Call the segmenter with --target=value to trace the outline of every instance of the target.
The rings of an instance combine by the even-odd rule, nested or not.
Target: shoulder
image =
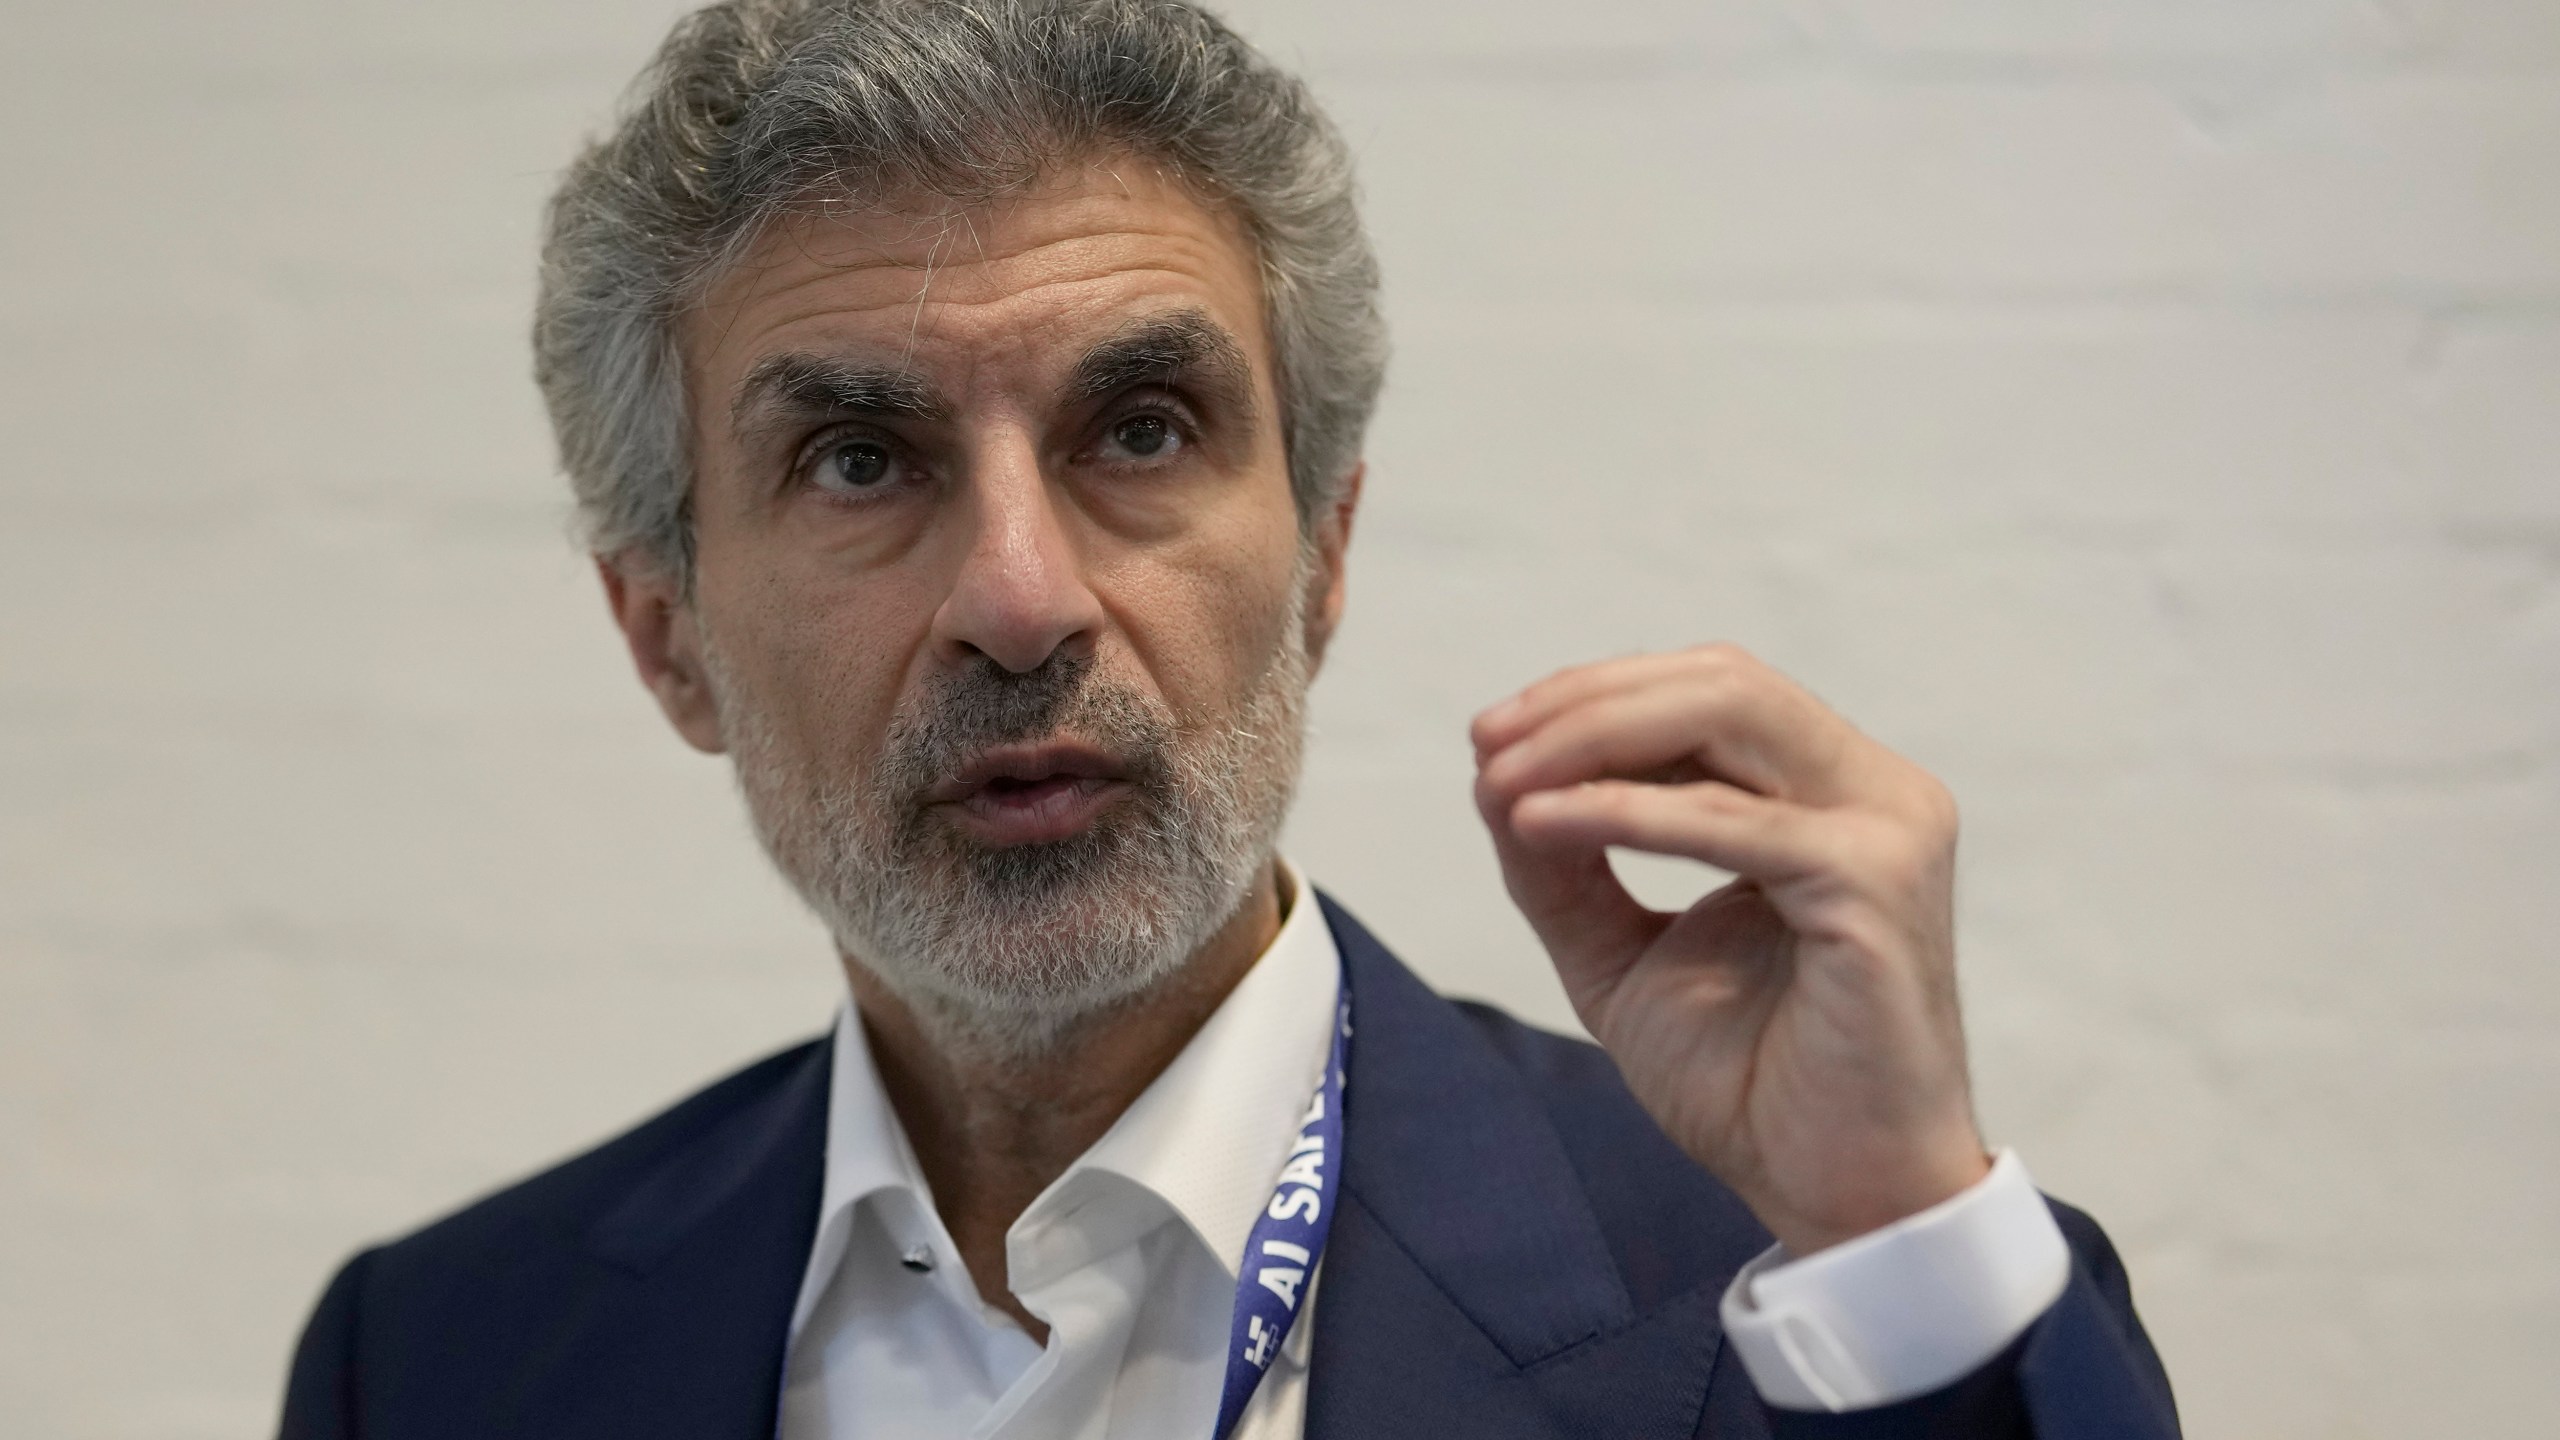
[[[595,1410],[600,1375],[616,1375],[614,1394],[634,1405],[650,1385],[715,1409],[760,1384],[760,1345],[778,1338],[816,1204],[830,1048],[823,1040],[795,1047],[739,1070],[581,1154],[495,1192],[406,1236],[360,1253],[339,1272],[307,1323],[288,1386],[283,1433],[289,1437],[562,1434],[561,1416]],[[696,1230],[719,1234],[718,1245],[683,1245]]]
[[[792,1080],[823,1059],[824,1039],[798,1044],[735,1071],[587,1150],[471,1202],[456,1211],[368,1252],[366,1268],[375,1283],[424,1272],[456,1277],[542,1266],[592,1243],[598,1232],[630,1199],[706,1144],[713,1144],[774,1103]]]
[[[1451,1000],[1486,1044],[1523,1078],[1540,1101],[1613,1238],[1698,1229],[1702,1215],[1736,1235],[1754,1251],[1771,1241],[1739,1200],[1673,1146],[1625,1088],[1612,1061],[1600,1047],[1525,1024],[1480,1001]],[[2121,1258],[2101,1225],[2084,1210],[2048,1195],[2045,1200],[2077,1261],[2105,1297],[2129,1305],[2129,1285]],[[1668,1205],[1648,1204],[1648,1199],[1677,1194]]]
[[[1565,1267],[1609,1273],[1588,1283],[1642,1312],[1716,1286],[1768,1242],[1765,1232],[1735,1196],[1671,1142],[1629,1092],[1612,1060],[1595,1044],[1536,1028],[1486,1004],[1443,997],[1402,964],[1348,912],[1324,896],[1354,998],[1351,1080],[1346,1099],[1349,1192],[1446,1284],[1465,1286],[1465,1271],[1516,1266],[1534,1274]]]
[[[1411,1165],[1426,1153],[1455,1154],[1449,1140],[1479,1135],[1515,1173],[1535,1155],[1549,1174],[1585,1198],[1622,1264],[1667,1283],[1730,1271],[1767,1243],[1765,1232],[1738,1199],[1670,1140],[1631,1094],[1612,1059],[1596,1044],[1529,1025],[1491,1004],[1442,995],[1418,976],[1333,898],[1319,891],[1355,994],[1354,1074],[1362,1085],[1380,1079],[1394,1095],[1396,1152],[1380,1158]],[[1381,1052],[1360,1057],[1358,1037],[1382,1025],[1394,1038]]]
[[[1448,1003],[1468,1021],[1472,1031],[1514,1070],[1536,1084],[1541,1093],[1564,1105],[1611,1105],[1627,1093],[1608,1054],[1594,1043],[1530,1025],[1487,1002],[1449,996]]]
[[[1541,1029],[1483,1002],[1453,999],[1449,1003],[1535,1101],[1575,1174],[1621,1271],[1641,1302],[1644,1292],[1677,1293],[1702,1284],[1715,1286],[1771,1239],[1738,1198],[1674,1144],[1628,1090],[1613,1060],[1595,1043]]]

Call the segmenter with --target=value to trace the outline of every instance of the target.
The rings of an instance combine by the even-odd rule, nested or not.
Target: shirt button
[[[934,1255],[929,1246],[916,1245],[905,1250],[900,1258],[901,1265],[910,1272],[921,1274],[928,1273],[934,1269]]]

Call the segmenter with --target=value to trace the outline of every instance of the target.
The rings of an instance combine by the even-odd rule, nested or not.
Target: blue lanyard
[[[1342,1100],[1347,1042],[1351,1028],[1347,974],[1343,980],[1328,1061],[1270,1200],[1253,1225],[1239,1271],[1223,1393],[1212,1440],[1227,1440],[1294,1323],[1330,1231],[1342,1162]]]

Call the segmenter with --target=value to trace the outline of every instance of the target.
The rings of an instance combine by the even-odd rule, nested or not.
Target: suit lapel
[[[1330,898],[1319,896],[1353,986],[1354,1024],[1345,1097],[1345,1174],[1316,1313],[1307,1440],[1387,1434],[1463,1434],[1470,1440],[1533,1440],[1605,1430],[1631,1440],[1696,1434],[1720,1346],[1711,1285],[1651,1286],[1631,1300],[1626,1275],[1650,1272],[1641,1255],[1617,1256],[1570,1154],[1578,1143],[1625,1149],[1621,1136],[1564,1137],[1529,1084],[1450,1003],[1433,994]],[[810,1251],[821,1197],[831,1045],[821,1040],[792,1061],[774,1088],[667,1158],[575,1242],[589,1255],[555,1341],[526,1359],[509,1429],[545,1440],[772,1440],[790,1317]],[[1728,1229],[1705,1188],[1670,1197],[1710,1235]],[[1713,1242],[1724,1274],[1758,1243],[1747,1228]]]
[[[1640,1314],[1565,1142],[1540,1099],[1453,1005],[1431,992],[1329,897],[1320,897],[1351,979],[1354,1024],[1345,1095],[1345,1192],[1329,1244],[1311,1358],[1307,1440],[1404,1433],[1456,1434],[1486,1440],[1600,1433],[1631,1438],[1695,1434],[1720,1341],[1712,1291],[1689,1287]]]
[[[626,1440],[655,1436],[696,1440],[773,1440],[788,1326],[810,1251],[821,1197],[831,1040],[812,1045],[771,1092],[670,1157],[582,1237],[592,1262],[557,1364],[546,1366],[523,1396],[524,1432],[551,1440]]]

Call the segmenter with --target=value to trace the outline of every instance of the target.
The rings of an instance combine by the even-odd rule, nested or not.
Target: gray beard
[[[1227,716],[1179,717],[1152,694],[1103,673],[1091,659],[1055,659],[1018,676],[982,660],[945,677],[893,720],[869,782],[847,775],[841,757],[804,754],[708,652],[706,664],[751,820],[766,852],[851,958],[906,1004],[941,1047],[1001,1061],[1052,1053],[1070,1037],[1168,980],[1235,915],[1270,862],[1299,776],[1309,664],[1304,628],[1306,565],[1302,563],[1280,643]],[[925,792],[991,745],[1071,737],[1097,746],[1130,768],[1130,789],[1085,832],[1063,841],[989,849],[928,810]]]

